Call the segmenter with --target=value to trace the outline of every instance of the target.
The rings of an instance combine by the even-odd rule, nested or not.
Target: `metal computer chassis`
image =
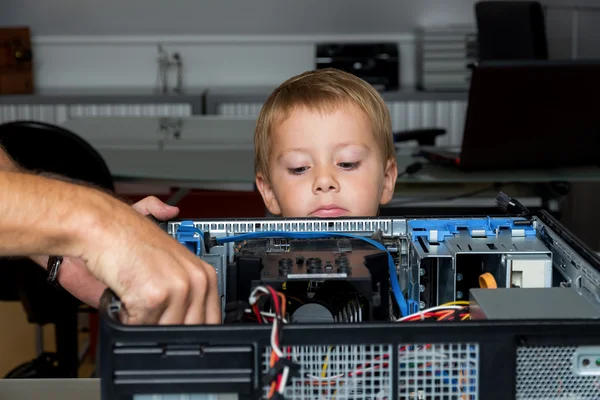
[[[284,392],[286,399],[352,398],[357,399],[596,399],[600,397],[600,320],[520,320],[443,322],[389,322],[364,324],[284,325],[283,352],[300,366]],[[239,398],[265,398],[269,385],[262,380],[269,362],[271,326],[265,325],[238,324],[214,326],[125,326],[118,321],[114,306],[119,301],[106,292],[100,310],[102,316],[100,337],[101,353],[99,362],[103,399],[202,399],[231,393]],[[561,285],[577,288],[586,297],[597,302],[600,294],[600,259],[547,213],[542,212],[534,217],[536,236],[543,241],[551,252],[554,267],[563,277]],[[399,270],[411,268],[411,233],[406,224],[407,218],[377,218],[369,220],[238,220],[196,221],[206,232],[221,234],[258,229],[269,230],[294,230],[305,229],[333,231],[382,230],[384,238],[396,235],[402,239],[398,258]],[[170,222],[166,228],[171,235],[179,222]],[[436,221],[429,217],[415,220]],[[429,239],[439,233],[429,232]]]

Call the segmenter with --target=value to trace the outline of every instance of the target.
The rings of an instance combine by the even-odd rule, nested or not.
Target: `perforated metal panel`
[[[521,400],[538,400],[545,399],[559,400],[564,399],[593,400],[600,399],[600,375],[580,375],[577,371],[575,355],[578,347],[572,346],[524,346],[517,349],[516,399]]]
[[[391,397],[391,345],[372,345],[334,346],[295,346],[284,349],[284,353],[300,366],[299,376],[289,380],[284,393],[287,399],[305,400],[312,399],[382,399]],[[463,343],[459,344],[403,344],[398,349],[398,399],[478,400],[479,348],[477,344]],[[269,371],[270,347],[264,353],[263,373]],[[263,394],[268,395],[271,386],[266,385]]]
[[[392,347],[388,345],[360,345],[346,346],[332,345],[330,346],[293,346],[282,349],[285,356],[290,358],[300,366],[299,375],[289,380],[286,386],[284,393],[286,400],[343,399],[378,399],[389,398],[391,391],[391,366],[389,362]],[[263,373],[268,371],[271,349],[266,348],[264,355]],[[268,396],[270,385],[265,385],[264,394]]]
[[[479,348],[478,344],[462,343],[459,344],[405,344],[400,346],[398,363],[399,371],[399,381],[398,398],[403,399],[424,399],[449,400],[453,399],[468,400],[478,400]]]
[[[134,395],[132,400],[222,400],[221,397],[215,394],[156,394],[152,395]]]

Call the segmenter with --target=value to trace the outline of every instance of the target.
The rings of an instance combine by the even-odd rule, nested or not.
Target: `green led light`
[[[600,368],[600,359],[597,359],[595,362],[596,366],[599,366]]]

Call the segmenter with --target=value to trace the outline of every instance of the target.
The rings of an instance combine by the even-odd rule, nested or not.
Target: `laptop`
[[[467,170],[545,168],[590,165],[600,165],[600,101],[595,100],[600,92],[600,60],[567,60],[563,61],[502,61],[486,62],[473,67],[462,145],[458,148],[450,149],[427,147],[421,148],[419,154],[433,163],[451,165]]]

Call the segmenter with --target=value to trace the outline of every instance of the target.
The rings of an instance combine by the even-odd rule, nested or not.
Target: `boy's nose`
[[[335,178],[331,172],[331,171],[322,170],[318,172],[313,185],[313,191],[315,194],[320,193],[325,193],[331,191],[339,191],[339,185]]]

